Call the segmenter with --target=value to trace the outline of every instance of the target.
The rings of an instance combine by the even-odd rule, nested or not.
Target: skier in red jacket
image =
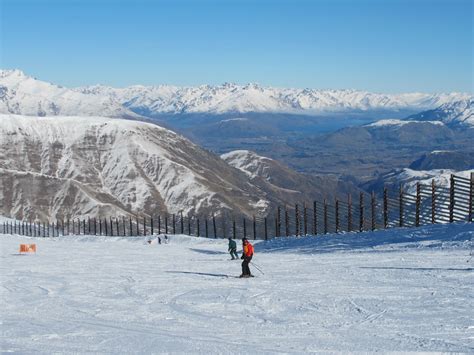
[[[248,238],[243,238],[242,241],[243,249],[243,253],[241,259],[243,259],[242,266],[242,273],[239,277],[244,278],[252,277],[254,276],[250,273],[249,264],[251,261],[254,253],[254,249],[247,239]]]

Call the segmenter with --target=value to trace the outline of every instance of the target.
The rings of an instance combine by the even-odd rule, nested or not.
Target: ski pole
[[[254,263],[252,261],[251,263],[258,271],[262,273],[262,275],[264,275],[263,271]]]

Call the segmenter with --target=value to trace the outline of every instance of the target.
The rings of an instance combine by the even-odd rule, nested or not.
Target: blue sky
[[[115,86],[164,84],[189,85],[256,82],[261,84],[284,87],[336,88],[353,88],[381,92],[421,91],[428,92],[453,91],[473,91],[473,9],[471,0],[336,0],[330,1],[268,0],[201,0],[148,1],[66,0],[1,0],[1,48],[0,67],[5,68],[18,68],[41,79],[67,86],[74,86],[100,83]]]

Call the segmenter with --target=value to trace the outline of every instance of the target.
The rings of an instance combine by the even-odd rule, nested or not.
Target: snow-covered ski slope
[[[252,268],[256,278],[239,280],[240,261],[230,261],[227,252],[227,241],[170,235],[170,244],[147,244],[144,238],[83,237],[31,238],[8,235],[0,235],[1,352],[36,353],[245,353],[249,354],[302,353],[326,351],[441,351],[474,352],[474,277],[471,239],[474,235],[473,224],[454,224],[405,229],[300,238],[282,238],[256,244],[255,262],[263,269],[264,275]],[[23,242],[35,242],[38,247],[37,255],[18,255],[18,245]]]

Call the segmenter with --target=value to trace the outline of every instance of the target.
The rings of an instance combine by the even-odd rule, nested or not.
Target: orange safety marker
[[[20,244],[20,253],[36,253],[36,244]]]

